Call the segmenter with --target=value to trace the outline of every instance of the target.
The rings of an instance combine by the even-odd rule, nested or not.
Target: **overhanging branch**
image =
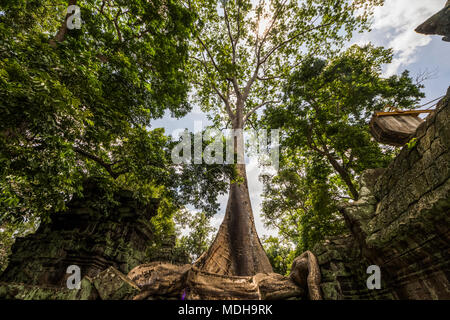
[[[114,179],[118,179],[116,178],[121,174],[126,172],[122,172],[118,173],[113,170],[112,167],[113,164],[107,163],[100,158],[87,152],[80,148],[74,146],[73,149],[75,152],[89,159],[94,161],[104,168]]]
[[[244,116],[243,121],[245,123],[251,115],[255,112],[260,108],[270,103],[277,103],[281,102],[276,100],[272,100],[270,101],[266,101],[258,105],[253,108]]]

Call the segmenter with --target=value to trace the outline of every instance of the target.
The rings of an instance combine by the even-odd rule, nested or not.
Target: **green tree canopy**
[[[368,30],[368,20],[374,7],[384,2],[379,0],[306,0],[302,1],[278,0],[263,0],[257,1],[243,0],[221,1],[187,0],[186,5],[197,17],[190,54],[192,81],[197,91],[197,99],[206,112],[212,111],[215,122],[230,122],[233,128],[237,127],[242,128],[258,109],[268,105],[279,105],[280,87],[289,78],[290,72],[310,55],[331,57],[340,50],[345,42],[350,39],[355,31]]]
[[[82,181],[89,176],[103,177],[110,190],[120,187],[135,190],[135,196],[144,200],[151,198],[166,198],[176,207],[195,197],[180,197],[179,183],[205,183],[205,177],[210,177],[214,183],[222,173],[221,168],[206,172],[192,166],[174,167],[169,159],[172,142],[165,136],[162,129],[150,130],[151,120],[163,116],[167,110],[177,117],[185,115],[190,109],[187,99],[188,85],[184,70],[188,59],[187,51],[193,20],[192,13],[177,2],[172,0],[152,1],[139,0],[123,1],[75,1],[22,0],[18,1],[0,1],[0,174],[0,222],[22,222],[24,218],[38,215],[45,220],[51,212],[63,210],[72,194],[81,192]],[[70,3],[81,7],[81,29],[71,29],[67,27],[66,9]],[[215,200],[214,193],[221,188],[220,184],[213,183],[201,189],[209,200]],[[200,199],[197,204],[212,207]],[[189,170],[195,170],[196,174],[187,174]],[[192,187],[189,192],[198,191]]]

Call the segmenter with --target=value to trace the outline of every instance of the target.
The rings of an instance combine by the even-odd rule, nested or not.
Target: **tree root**
[[[312,252],[306,251],[299,256],[295,258],[292,265],[290,277],[297,285],[302,286],[307,286],[309,298],[311,300],[322,300],[320,288],[321,277],[320,270],[317,259]]]
[[[209,300],[219,299],[224,300],[237,300],[241,299],[252,300],[263,300],[300,299],[308,298],[312,300],[321,300],[320,283],[320,270],[316,258],[310,251],[306,251],[294,260],[290,276],[286,277],[275,273],[259,273],[253,276],[232,276],[206,272],[192,265],[177,266],[168,263],[156,262],[141,265],[135,268],[127,275],[141,290],[133,299],[135,300],[156,299],[181,299],[194,300],[198,299]]]

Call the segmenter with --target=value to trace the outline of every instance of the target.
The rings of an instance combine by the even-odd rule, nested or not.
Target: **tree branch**
[[[221,99],[224,102],[226,110],[230,118],[230,119],[234,119],[235,116],[231,108],[231,106],[229,102],[229,99],[222,94],[214,84],[215,83],[210,83],[213,89],[216,93]],[[207,73],[210,78],[211,76],[208,70],[208,67],[205,60],[202,60],[196,57],[194,57],[192,56],[193,59],[200,62],[204,67],[205,68],[205,72]],[[196,84],[200,86],[203,84],[197,83]]]
[[[118,38],[120,42],[123,42],[122,34],[118,24],[118,19],[122,13],[121,14],[120,8],[117,14],[113,20],[113,23],[115,27],[116,31],[118,35]]]
[[[253,108],[244,116],[243,120],[244,124],[246,120],[255,112],[260,108],[267,104],[272,103],[277,103],[281,102],[276,100],[272,100],[270,101],[266,101],[262,103],[261,103]]]
[[[326,156],[330,163],[333,167],[338,173],[344,181],[348,188],[350,192],[350,193],[354,200],[358,200],[359,196],[359,194],[354,185],[349,174],[338,162],[330,153],[325,143],[321,146],[324,148],[325,157]]]
[[[239,35],[239,20],[238,23],[238,32],[237,37],[235,40],[232,36],[230,22],[228,16],[228,9],[227,11],[226,6],[224,3],[224,15],[227,28],[228,35],[231,43],[232,49],[232,64],[236,66],[236,48]],[[234,75],[233,77],[228,79],[228,80],[232,82],[234,90],[235,90],[237,96],[241,96],[241,94],[236,77]]]
[[[267,39],[267,37],[275,24],[281,11],[281,10],[287,1],[288,0],[284,0],[283,3],[280,4],[273,16],[271,24],[267,30],[265,32],[262,40],[258,49],[258,59],[260,59],[261,51],[264,44]]]
[[[227,28],[228,35],[232,46],[232,59],[233,65],[235,64],[236,50],[235,44],[235,40],[233,38],[231,31],[230,23],[228,17],[228,11],[226,7],[226,5],[225,3],[223,7],[224,9],[224,15],[225,21]]]
[[[275,76],[265,77],[261,77],[257,76],[257,80],[264,81],[278,79],[282,78],[282,76]]]
[[[196,36],[197,39],[201,44],[204,49],[207,53],[207,54],[211,61],[214,67],[218,73],[221,73],[220,70],[217,65],[210,51],[205,44],[201,39],[200,37]]]
[[[112,170],[112,164],[107,163],[105,162],[100,158],[85,151],[78,147],[73,146],[73,150],[79,154],[89,159],[94,161],[104,168],[115,180],[118,176],[124,172],[117,173]]]
[[[67,12],[66,16],[57,33],[55,36],[55,38],[50,40],[49,42],[52,47],[56,47],[56,42],[61,43],[64,39],[68,29],[67,26],[67,21],[70,16],[71,15]],[[77,4],[77,0],[69,0],[68,2],[68,6],[75,5]]]
[[[265,63],[267,60],[275,51],[284,46],[290,42],[307,33],[330,25],[334,23],[335,22],[331,22],[317,26],[315,26],[303,31],[292,37],[280,43],[271,49],[269,51],[262,60],[261,64],[262,63]]]

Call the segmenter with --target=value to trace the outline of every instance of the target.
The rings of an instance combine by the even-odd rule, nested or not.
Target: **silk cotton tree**
[[[223,1],[207,0],[188,0],[183,4],[197,16],[193,40],[190,51],[190,71],[197,101],[204,111],[212,115],[213,122],[218,126],[227,123],[233,131],[234,149],[238,159],[244,159],[243,140],[243,131],[249,123],[257,121],[257,110],[269,105],[274,106],[280,105],[279,90],[295,66],[301,64],[307,56],[317,56],[328,57],[334,54],[351,38],[354,31],[368,30],[368,20],[375,5],[382,5],[382,0],[269,0],[265,1],[235,0]],[[247,181],[245,163],[237,162],[236,169],[238,178],[232,181],[225,216],[214,241],[209,250],[197,260],[196,266],[205,271],[227,275],[253,275],[259,272],[272,272],[272,267],[263,249],[255,228]]]

